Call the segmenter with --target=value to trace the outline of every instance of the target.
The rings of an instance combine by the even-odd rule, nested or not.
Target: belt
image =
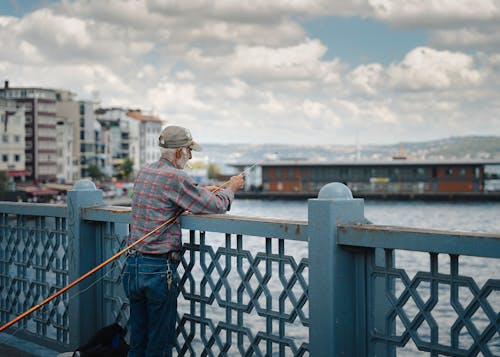
[[[131,250],[133,251],[129,251],[129,255],[135,255],[142,256],[150,258],[166,259],[172,263],[178,264],[181,260],[182,259],[182,255],[180,252],[176,251],[172,251],[165,253],[158,254],[150,253],[145,253],[135,250]]]

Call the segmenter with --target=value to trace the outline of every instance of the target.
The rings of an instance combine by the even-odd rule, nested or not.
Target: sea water
[[[365,217],[374,224],[467,232],[476,232],[500,234],[500,202],[433,202],[411,201],[373,201],[365,200]],[[237,199],[233,203],[229,214],[243,216],[292,220],[307,220],[307,201],[271,200],[253,200]],[[480,289],[488,279],[499,279],[500,259],[494,259],[460,256],[459,275],[473,277]],[[439,284],[439,301],[432,311],[432,315],[439,327],[438,342],[444,345],[450,345],[451,338],[450,329],[458,316],[449,305],[450,297],[449,285]],[[404,268],[411,280],[418,271],[429,271],[430,267],[429,253],[396,251],[395,264],[396,268]],[[287,325],[287,336],[296,340],[296,346],[308,341],[308,330],[299,323]],[[297,263],[308,255],[306,242],[287,242],[287,255],[294,255]],[[419,351],[410,339],[405,347],[396,349],[399,356],[425,356],[429,353]],[[253,239],[249,237],[244,242],[244,249],[250,250],[253,254],[264,251],[263,239]],[[489,320],[480,308],[473,316],[473,323],[480,332],[488,326]],[[257,318],[245,320],[245,326],[255,330],[266,331],[265,319]],[[496,290],[490,294],[488,301],[497,315],[500,304],[500,294]],[[439,257],[439,271],[449,275],[449,256],[442,253]],[[279,279],[267,282],[268,292],[279,294],[283,286]],[[411,300],[402,308],[411,320],[419,311]],[[488,344],[493,355],[500,355],[500,338],[497,333],[494,339]],[[463,328],[460,335],[460,347],[464,348],[472,343],[470,336]],[[430,329],[425,325],[417,331],[423,341],[430,341]],[[224,239],[213,238],[207,233],[207,244],[223,245]],[[233,276],[228,276],[227,281],[238,285],[239,275],[232,272]],[[207,312],[215,317],[226,310],[220,309],[218,313],[215,301],[212,315],[209,308]],[[395,283],[395,295],[399,296],[403,290],[402,284]],[[396,332],[405,331],[400,322],[396,327]],[[466,298],[459,300],[465,307],[468,302]],[[267,304],[262,295],[258,303]],[[308,313],[307,303],[302,309]],[[271,309],[276,310],[274,304]],[[180,301],[181,308],[184,303]],[[427,299],[428,295],[421,298]],[[265,345],[260,347],[265,349]]]

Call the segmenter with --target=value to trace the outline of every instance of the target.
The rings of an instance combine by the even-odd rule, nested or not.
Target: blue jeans
[[[177,297],[179,289],[179,281],[176,271],[177,266],[168,262],[166,258],[160,258],[133,254],[128,257],[122,279],[124,290],[130,302],[130,327],[131,337],[129,357],[158,357],[171,356],[176,337],[175,332],[175,326],[177,311]],[[167,282],[168,267],[172,275],[172,282],[169,289]]]

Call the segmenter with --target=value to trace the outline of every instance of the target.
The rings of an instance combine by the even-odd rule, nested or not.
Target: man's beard
[[[177,161],[177,167],[180,169],[184,169],[186,166],[189,160],[189,157],[186,150],[184,149],[182,149],[182,156]]]

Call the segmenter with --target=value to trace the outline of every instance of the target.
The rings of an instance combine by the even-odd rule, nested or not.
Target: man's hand
[[[229,189],[230,189],[234,192],[244,188],[245,184],[244,176],[242,175],[237,175],[231,177],[228,184]]]
[[[221,188],[217,186],[209,185],[203,187],[206,189],[207,189],[212,192],[216,192],[220,190],[221,190]]]

